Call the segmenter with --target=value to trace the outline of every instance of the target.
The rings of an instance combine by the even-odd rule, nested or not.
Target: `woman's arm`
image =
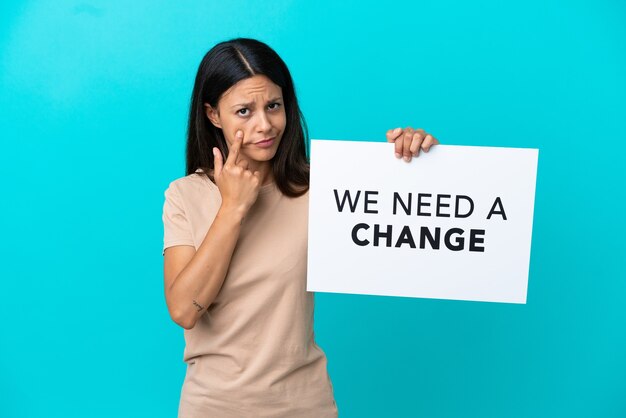
[[[170,315],[177,324],[186,329],[192,329],[199,316],[203,314],[213,301],[218,293],[224,281],[239,234],[242,218],[222,206],[197,251],[194,247],[185,245],[169,247],[165,250],[164,261],[165,296]]]
[[[166,301],[170,315],[175,322],[187,330],[193,328],[198,318],[206,311],[217,295],[225,279],[235,246],[239,237],[241,224],[249,209],[256,200],[261,182],[259,173],[248,170],[245,161],[238,162],[239,150],[243,140],[243,135],[239,135],[233,144],[226,162],[222,163],[222,155],[214,148],[215,162],[215,180],[222,197],[222,203],[212,224],[197,251],[191,245],[175,246],[167,248],[164,255],[164,272]]]

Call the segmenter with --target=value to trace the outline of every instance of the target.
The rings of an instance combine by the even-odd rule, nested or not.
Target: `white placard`
[[[310,193],[307,291],[516,303],[526,303],[538,153],[538,149],[468,146],[437,145],[408,163],[395,157],[392,143],[327,140],[312,140]]]

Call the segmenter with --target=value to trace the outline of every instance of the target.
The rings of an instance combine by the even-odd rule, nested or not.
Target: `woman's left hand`
[[[424,152],[428,152],[428,151],[432,145],[439,144],[439,142],[435,137],[421,129],[414,129],[410,127],[404,128],[406,129],[398,128],[388,130],[386,136],[388,142],[395,142],[395,154],[398,159],[403,157],[406,162],[411,161],[412,157],[418,157],[421,148]]]

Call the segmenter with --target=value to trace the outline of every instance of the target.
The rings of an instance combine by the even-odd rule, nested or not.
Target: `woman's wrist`
[[[215,219],[219,218],[225,222],[234,224],[239,225],[241,224],[248,211],[246,207],[242,205],[234,205],[223,202],[219,209]]]

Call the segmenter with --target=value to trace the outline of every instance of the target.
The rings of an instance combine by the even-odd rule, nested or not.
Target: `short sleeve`
[[[164,230],[163,247],[163,256],[166,248],[177,245],[194,245],[191,226],[185,212],[183,203],[179,192],[175,183],[171,183],[164,192],[165,200],[163,207],[163,213],[162,217]]]

